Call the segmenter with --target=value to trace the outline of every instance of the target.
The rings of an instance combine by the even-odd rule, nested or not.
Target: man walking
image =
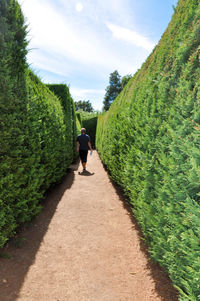
[[[84,128],[81,129],[81,134],[76,138],[77,150],[78,153],[79,151],[79,154],[83,168],[83,172],[84,171],[86,170],[86,166],[87,160],[88,150],[90,149],[91,153],[92,152],[92,148],[90,140],[90,138],[86,133],[86,129]]]

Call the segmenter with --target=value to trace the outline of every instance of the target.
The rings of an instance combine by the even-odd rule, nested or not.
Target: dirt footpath
[[[164,272],[155,264],[151,263],[148,259],[145,245],[141,239],[137,224],[131,216],[130,211],[121,195],[112,184],[107,175],[96,152],[88,158],[88,172],[83,174],[81,166],[74,165],[61,184],[54,188],[44,203],[44,210],[20,235],[16,240],[10,242],[4,251],[12,257],[8,259],[0,259],[0,301],[12,301],[16,300],[25,301],[149,301],[170,301],[177,300],[176,293]]]

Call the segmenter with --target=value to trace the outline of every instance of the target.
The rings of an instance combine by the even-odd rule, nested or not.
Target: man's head
[[[81,134],[85,134],[86,133],[86,129],[84,128],[81,129]]]

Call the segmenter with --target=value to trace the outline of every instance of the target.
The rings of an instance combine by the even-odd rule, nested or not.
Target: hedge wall
[[[200,300],[200,199],[200,113],[199,108],[200,98],[200,5],[198,0],[180,0],[170,23],[160,42],[138,72],[133,77],[105,115],[99,117],[98,121],[96,145],[103,161],[107,166],[113,179],[122,186],[129,198],[147,241],[152,258],[166,268],[175,286],[180,291],[180,300]]]
[[[94,112],[92,113],[88,113],[90,112],[79,110],[81,111],[76,112],[77,116],[80,116],[81,123],[83,128],[86,128],[86,133],[90,136],[91,140],[92,147],[95,148],[96,134],[97,121],[98,117],[98,113]]]
[[[0,3],[0,86],[0,146],[0,233],[0,247],[6,242],[8,236],[12,234],[17,225],[16,216],[17,214],[15,210],[20,188],[23,184],[21,180],[24,173],[24,156],[26,156],[27,151],[24,147],[25,142],[24,131],[26,127],[26,103],[27,105],[26,92],[25,74],[26,64],[26,42],[25,38],[26,34],[26,28],[24,25],[24,19],[19,6],[17,2],[13,0],[2,0]]]
[[[41,210],[40,200],[44,197],[45,192],[51,184],[59,181],[66,172],[67,167],[73,161],[73,147],[75,151],[75,142],[73,138],[77,135],[76,126],[74,105],[67,87],[62,89],[66,92],[67,96],[66,103],[63,97],[59,98],[46,87],[28,68],[26,62],[26,28],[20,7],[16,1],[12,0],[1,0],[0,5],[0,106],[1,111],[0,120],[0,142],[1,146],[0,153],[0,248],[15,232],[17,227],[22,223],[28,221]],[[70,102],[70,109],[67,107]]]
[[[89,119],[83,120],[82,123],[83,127],[86,128],[88,136],[89,135],[91,139],[91,141],[92,147],[95,148],[96,133],[97,119],[98,117],[96,116],[94,117],[93,117]]]
[[[72,98],[70,94],[69,88],[64,84],[48,84],[47,87],[60,99],[63,110],[65,117],[66,130],[67,144],[66,152],[67,156],[67,165],[69,165],[73,160],[76,156],[75,140],[77,132],[76,127],[76,117],[74,103]]]
[[[78,120],[80,125],[82,124],[81,112],[80,114],[80,112],[76,112],[76,116]]]

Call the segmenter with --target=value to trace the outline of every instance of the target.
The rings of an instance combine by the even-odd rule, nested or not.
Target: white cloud
[[[90,95],[94,95],[92,94],[103,96],[105,94],[105,90],[99,89],[83,89],[75,88],[71,88],[70,90],[73,95],[77,98],[77,97],[79,98],[80,97],[84,99],[88,97]]]
[[[117,25],[107,22],[106,25],[108,28],[112,33],[114,38],[128,42],[139,47],[141,47],[149,51],[150,51],[154,48],[155,44],[147,38],[134,31],[127,28],[122,27],[118,25]]]
[[[64,59],[59,56],[60,55],[56,56],[51,53],[42,51],[42,50],[37,49],[39,50],[33,50],[29,52],[28,56],[30,64],[31,67],[32,65],[38,69],[40,69],[48,71],[52,73],[64,76],[69,75],[69,69],[70,68],[66,69],[66,64],[63,63]]]
[[[133,74],[138,69],[149,53],[149,51],[153,44],[147,39],[129,29],[134,27],[133,24],[129,24],[130,14],[128,17],[127,6],[128,0],[107,0],[107,2],[100,0],[93,1],[89,0],[80,1],[74,0],[19,0],[29,25],[29,37],[30,41],[29,48],[32,49],[28,55],[28,62],[38,71],[42,70],[43,77],[44,82],[48,80],[48,72],[50,72],[49,78],[53,81],[53,75],[55,75],[55,82],[62,78],[66,82],[76,89],[70,88],[75,99],[90,99],[98,102],[103,100],[105,86],[108,81],[109,74],[117,69],[122,76],[129,73]],[[79,89],[85,86],[92,89]],[[103,90],[94,89],[97,87],[104,88]],[[122,41],[129,42],[128,46]],[[112,39],[110,31],[112,32],[114,39]],[[113,24],[122,24],[124,27],[117,25]],[[77,15],[77,11],[82,13]],[[107,20],[111,21],[106,23]]]
[[[29,25],[31,39],[30,46],[33,49],[28,57],[30,62],[39,67],[58,74],[69,74],[72,64],[85,66],[86,70],[98,70],[99,73],[106,75],[116,69],[123,74],[136,72],[139,63],[132,63],[120,52],[120,47],[113,46],[111,42],[104,35],[103,29],[106,33],[106,28],[105,24],[101,24],[101,31],[96,30],[91,24],[83,24],[83,26],[77,25],[77,19],[70,20],[70,16],[63,15],[57,10],[46,0],[40,1],[42,0],[21,0],[23,9]],[[44,53],[49,54],[45,57]],[[132,64],[133,68],[129,68]]]
[[[72,96],[75,101],[84,100],[90,100],[94,109],[97,110],[101,110],[103,105],[102,104],[103,98],[104,100],[105,90],[97,89],[82,89],[70,87],[70,92]]]
[[[77,4],[76,2],[76,11],[81,12],[83,10],[83,6],[82,3],[78,2]]]
[[[82,28],[82,31],[76,29],[73,23],[71,23],[60,14],[53,9],[48,3],[42,2],[39,0],[32,0],[30,4],[29,0],[23,2],[23,8],[27,17],[30,29],[31,40],[30,47],[32,48],[36,48],[35,52],[41,49],[46,52],[52,53],[58,57],[68,58],[85,65],[113,68],[118,61],[118,58],[103,45],[101,40],[97,36],[95,32],[89,28]],[[64,60],[62,64],[65,64]]]

